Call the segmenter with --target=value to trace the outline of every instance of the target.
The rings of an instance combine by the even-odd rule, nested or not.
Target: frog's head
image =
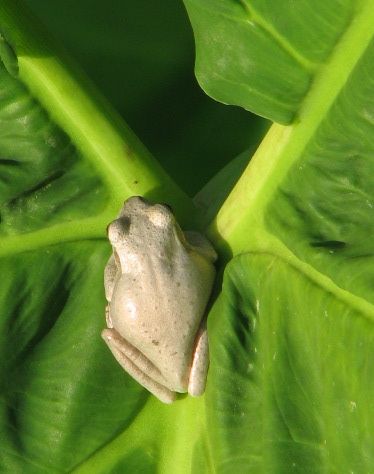
[[[125,216],[129,216],[129,217],[140,214],[143,211],[153,205],[147,200],[141,196],[133,196],[125,200],[122,208],[119,214],[118,218]]]
[[[120,219],[127,218],[131,224],[133,229],[139,232],[143,225],[145,226],[148,231],[147,234],[152,233],[152,228],[155,227],[157,231],[175,226],[176,222],[171,208],[168,204],[160,203],[153,204],[141,196],[133,196],[126,200],[119,216]]]
[[[114,249],[120,252],[132,253],[139,252],[147,253],[151,249],[165,247],[171,239],[177,238],[183,240],[183,235],[177,223],[170,207],[166,204],[154,204],[139,196],[134,196],[125,201],[124,205],[117,219],[110,224],[107,229],[108,237]]]
[[[114,248],[120,245],[125,241],[130,232],[130,227],[136,225],[137,218],[142,215],[143,211],[151,205],[147,200],[140,196],[133,196],[126,200],[116,220],[112,221],[107,227],[107,236]]]

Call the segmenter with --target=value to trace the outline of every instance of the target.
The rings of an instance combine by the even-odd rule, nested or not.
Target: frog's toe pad
[[[125,371],[140,384],[144,387],[164,403],[170,404],[176,399],[176,393],[168,389],[151,378],[136,365],[125,353],[123,345],[124,344],[117,332],[113,329],[104,329],[102,332],[102,337],[107,344],[113,355]]]

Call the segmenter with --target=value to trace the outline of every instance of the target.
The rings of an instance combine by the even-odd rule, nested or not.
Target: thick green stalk
[[[146,454],[151,459],[159,459],[159,472],[178,474],[184,474],[192,470],[191,446],[201,441],[205,420],[205,397],[194,398],[188,397],[171,405],[164,405],[153,397],[149,397],[147,402],[134,421],[124,432],[120,433],[113,439],[91,455],[72,471],[75,474],[88,474],[94,472],[101,474],[109,472],[115,467],[118,461],[118,453],[122,451],[125,446],[131,446],[133,451],[146,449]],[[148,426],[153,426],[153,430],[149,430]],[[153,437],[157,429],[157,438]],[[189,415],[193,412],[194,416]]]
[[[5,48],[8,52],[4,62],[10,72],[14,74],[28,87],[32,94],[43,106],[52,118],[69,136],[77,148],[93,165],[111,190],[112,199],[108,215],[116,213],[120,207],[124,198],[133,195],[144,195],[154,200],[168,202],[173,206],[179,219],[185,224],[190,222],[194,212],[192,202],[172,180],[124,122],[115,112],[75,64],[55,45],[30,14],[21,0],[2,0],[0,4],[0,32],[6,43]],[[10,66],[9,53],[12,49],[15,54],[15,64]]]
[[[266,207],[287,173],[300,157],[338,95],[346,83],[350,75],[369,44],[374,32],[374,4],[371,0],[363,1],[358,12],[337,45],[328,62],[318,70],[313,84],[294,123],[289,126],[273,125],[241,177],[221,208],[209,229],[209,237],[225,250],[227,257],[251,250],[274,249],[275,242],[273,237],[267,234],[263,220]]]

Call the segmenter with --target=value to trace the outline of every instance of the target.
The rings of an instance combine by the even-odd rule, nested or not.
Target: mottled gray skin
[[[115,357],[125,370],[163,402],[170,403],[175,399],[176,392],[188,392],[196,397],[204,392],[209,359],[207,338],[204,315],[215,277],[214,262],[217,256],[209,242],[200,234],[193,232],[182,232],[173,215],[167,206],[159,204],[154,205],[139,197],[132,197],[126,201],[118,218],[108,226],[108,236],[114,251],[105,269],[105,291],[108,304],[106,309],[107,327],[101,334]]]

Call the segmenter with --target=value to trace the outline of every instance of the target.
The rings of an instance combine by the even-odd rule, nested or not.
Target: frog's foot
[[[192,246],[194,250],[207,259],[212,262],[215,262],[217,259],[217,254],[210,242],[203,235],[198,232],[192,231],[184,231],[183,233],[188,243]]]
[[[209,365],[209,354],[208,339],[206,327],[205,322],[204,322],[199,331],[197,335],[195,352],[194,353],[190,375],[188,387],[188,393],[193,396],[198,396],[202,395],[205,389],[207,373]]]
[[[176,393],[168,389],[156,380],[162,378],[161,372],[139,351],[133,346],[122,338],[115,329],[104,329],[102,332],[102,337],[107,344],[114,356],[126,372],[131,376],[139,383],[148,390],[160,400],[165,403],[172,403],[175,399]]]

